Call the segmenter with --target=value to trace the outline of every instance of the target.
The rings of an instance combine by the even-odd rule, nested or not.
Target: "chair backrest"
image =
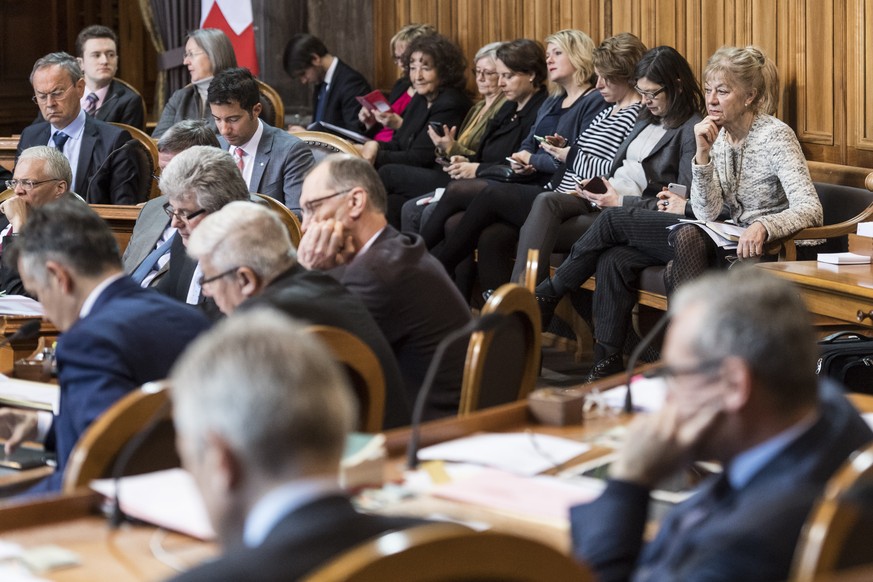
[[[823,211],[823,225],[828,226],[848,221],[860,214],[873,203],[873,192],[865,189],[821,182],[815,182],[814,185],[819,196]],[[798,247],[798,259],[805,259],[814,260],[817,253],[838,252],[845,252],[848,248],[848,237],[844,235],[827,239],[823,244],[810,247]]]
[[[136,201],[141,202],[160,196],[157,181],[152,178],[159,167],[158,152],[156,142],[147,134],[143,131],[127,124],[116,122],[111,122],[111,124],[127,131],[131,137],[142,145],[142,149],[138,151],[137,161],[140,178],[140,183],[137,187],[141,197]]]
[[[120,78],[114,77],[115,81],[120,83],[126,87],[139,97],[142,107],[144,120],[148,119],[146,103],[142,95],[134,86]],[[143,128],[137,128],[140,129],[145,129]]]
[[[344,365],[359,403],[359,431],[372,433],[379,432],[382,428],[385,403],[385,380],[381,365],[374,353],[365,343],[351,333],[339,328],[322,325],[313,325],[306,329],[326,344],[333,354],[336,360]]]
[[[325,132],[309,131],[299,131],[292,134],[305,142],[311,149],[316,162],[318,162],[328,155],[335,153],[345,153],[360,157],[360,153],[354,145],[342,138]]]
[[[10,198],[15,195],[15,191],[11,189],[6,189],[1,192],[0,193],[0,203]]]
[[[304,578],[305,582],[381,582],[391,580],[403,580],[407,582],[493,582],[499,580],[505,582],[584,582],[593,580],[593,575],[566,555],[537,541],[506,534],[490,532],[476,532],[458,524],[436,523],[388,533],[351,549]]]
[[[856,453],[829,481],[822,496],[806,521],[795,553],[790,580],[794,582],[805,582],[819,579],[823,575],[865,564],[873,564],[873,550],[869,547],[873,536],[873,445],[869,445]]]
[[[271,197],[263,194],[255,193],[254,195],[263,201],[269,208],[278,213],[280,218],[287,228],[292,242],[296,248],[299,244],[302,235],[301,224],[299,219],[295,213],[289,209],[283,204]]]
[[[271,125],[278,128],[285,128],[284,117],[284,104],[278,92],[271,86],[258,79],[257,82],[261,96],[261,101],[263,108],[261,114],[262,120]]]
[[[466,358],[462,385],[459,415],[465,415],[481,409],[525,398],[535,385],[541,353],[541,318],[534,294],[524,287],[510,283],[500,287],[490,296],[481,312],[482,316],[495,313],[503,315],[505,319],[489,331],[476,331],[471,336]]]
[[[126,444],[142,430],[154,422],[158,424],[136,451],[125,468],[124,475],[136,474],[180,466],[175,446],[175,434],[172,423],[168,391],[163,383],[154,382],[146,384],[121,398],[92,423],[79,438],[68,460],[63,479],[62,491],[68,493],[88,484],[91,480],[110,476],[115,461]]]
[[[527,289],[534,294],[537,283],[537,276],[539,268],[539,258],[540,250],[531,248],[528,251],[524,274],[524,280],[518,283]]]

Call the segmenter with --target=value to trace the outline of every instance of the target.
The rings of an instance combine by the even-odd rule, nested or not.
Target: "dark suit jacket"
[[[182,303],[186,303],[189,289],[198,263],[187,254],[182,238],[177,232],[173,238],[170,248],[170,257],[166,273],[158,279],[152,287],[159,292],[172,298]],[[203,296],[202,292],[197,306],[210,320],[215,321],[221,318],[222,314],[212,298]]]
[[[95,119],[86,115],[75,182],[71,189],[91,204],[134,204],[146,200],[147,192],[139,192],[138,187],[140,180],[139,171],[131,148],[116,152],[119,148],[132,139],[127,131]],[[29,126],[22,131],[16,155],[16,161],[23,150],[33,146],[47,145],[50,139],[51,131],[49,122],[41,122]]]
[[[507,165],[505,158],[519,150],[522,142],[529,133],[541,107],[547,97],[546,89],[542,89],[530,97],[529,101],[521,111],[517,113],[517,106],[515,102],[507,101],[489,123],[483,136],[481,144],[473,161],[481,163],[477,171],[498,164]]]
[[[164,211],[163,206],[168,200],[164,194],[148,201],[143,207],[138,216],[129,242],[123,254],[122,261],[125,272],[131,274],[139,265],[154,249],[163,232],[170,225],[170,219]]]
[[[303,180],[306,174],[315,163],[311,150],[303,141],[283,130],[272,127],[264,123],[262,136],[258,144],[249,188],[250,192],[263,194],[274,198],[299,214],[302,212],[299,202]],[[219,138],[222,148],[228,151],[229,145],[223,138]]]
[[[140,288],[125,276],[108,286],[98,298],[89,315],[79,320],[58,338],[56,353],[60,391],[60,410],[51,427],[58,455],[58,468],[54,475],[36,486],[42,491],[59,489],[67,459],[78,439],[87,427],[111,405],[130,391],[147,382],[165,378],[176,359],[192,339],[208,327],[209,321],[195,310],[152,291]]]
[[[821,387],[820,417],[817,422],[755,475],[745,487],[727,496],[697,525],[680,530],[677,526],[680,520],[710,499],[715,479],[710,480],[696,496],[673,508],[663,520],[657,538],[641,551],[650,492],[627,482],[609,482],[603,495],[592,503],[572,508],[571,515],[574,547],[577,557],[591,565],[600,580],[606,582],[631,579],[633,571],[645,580],[722,580],[765,581],[786,579],[799,533],[810,509],[829,478],[853,452],[873,439],[870,429],[836,386],[830,383]]]
[[[8,295],[25,295],[26,292],[18,270],[15,265],[7,265],[7,261],[2,261],[2,254],[0,254],[0,291],[4,292]],[[14,243],[15,236],[9,236],[2,239],[3,252],[7,251]],[[5,214],[0,214],[0,232],[9,225],[9,221]]]
[[[691,166],[696,150],[694,127],[701,119],[700,114],[694,114],[679,127],[669,128],[642,163],[648,184],[641,197],[623,197],[623,206],[640,206],[656,210],[657,194],[671,182],[686,185],[690,193],[692,177]],[[650,122],[641,118],[619,148],[610,171],[611,177],[626,159],[628,146]]]
[[[367,540],[388,532],[404,529],[424,523],[418,520],[361,514],[356,512],[347,498],[340,496],[331,496],[318,499],[295,510],[282,519],[269,534],[263,544],[255,548],[236,548],[214,561],[208,562],[173,579],[177,582],[218,581],[284,582],[298,579],[345,551]]]
[[[414,402],[436,348],[446,335],[471,321],[469,307],[438,261],[428,253],[422,239],[415,234],[401,233],[388,225],[368,250],[345,265],[330,272],[351,291],[360,297],[378,324],[393,350],[402,375],[410,404]],[[460,399],[460,389],[466,352],[466,343],[462,339],[447,351],[426,407],[426,418],[456,414]]]
[[[354,97],[366,95],[371,92],[372,88],[364,76],[339,59],[326,94],[326,102],[323,116],[321,120],[353,131],[360,131],[360,123],[358,119],[358,113],[361,107]],[[313,99],[313,120],[318,109],[320,84],[314,88]]]
[[[244,302],[239,309],[247,309],[262,306],[274,307],[295,318],[319,325],[326,325],[341,328],[356,336],[372,349],[380,363],[385,377],[386,401],[383,428],[392,428],[410,424],[410,409],[397,364],[390,346],[376,323],[359,297],[350,292],[333,278],[323,272],[309,271],[298,264],[277,277],[266,286],[261,294]]]
[[[104,122],[115,122],[127,124],[139,129],[145,129],[144,111],[141,97],[122,83],[114,79],[110,83],[105,99],[93,116]]]
[[[196,86],[192,83],[174,92],[164,107],[161,117],[152,134],[152,138],[160,138],[171,126],[180,121],[188,119],[202,119],[218,134],[217,129],[209,108],[200,99]]]
[[[471,105],[469,98],[462,92],[453,88],[442,88],[429,107],[426,98],[417,94],[412,98],[403,115],[403,124],[394,134],[392,141],[381,143],[375,162],[376,167],[391,163],[419,166],[438,170],[442,168],[435,163],[434,146],[427,132],[427,124],[433,120],[449,126],[460,126]]]

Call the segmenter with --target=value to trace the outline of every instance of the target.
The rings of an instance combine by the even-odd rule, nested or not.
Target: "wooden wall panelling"
[[[846,72],[848,101],[846,127],[847,160],[849,164],[873,168],[873,89],[873,33],[870,29],[870,22],[873,17],[873,0],[847,0],[846,22],[847,38],[847,47]]]

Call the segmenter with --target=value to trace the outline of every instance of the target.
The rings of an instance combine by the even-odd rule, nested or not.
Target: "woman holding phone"
[[[776,66],[757,47],[722,47],[710,59],[705,71],[704,90],[707,116],[694,126],[695,150],[690,204],[697,219],[714,220],[725,206],[734,222],[746,228],[734,253],[740,260],[759,259],[767,242],[788,237],[801,229],[822,224],[822,209],[797,138],[790,128],[771,115],[777,105],[778,85]],[[539,284],[536,290],[544,321],[549,320],[560,297],[575,290],[597,270],[597,286],[594,297],[595,364],[588,376],[590,381],[624,370],[622,348],[630,326],[632,309],[636,301],[636,290],[625,282],[634,280],[644,267],[673,263],[666,275],[669,290],[702,273],[709,266],[726,265],[725,256],[698,227],[690,225],[668,232],[668,228],[679,223],[678,215],[641,208],[615,208],[603,213],[573,246],[570,255],[552,277]]]

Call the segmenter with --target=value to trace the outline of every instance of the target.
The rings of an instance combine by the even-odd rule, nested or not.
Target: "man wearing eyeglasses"
[[[416,235],[398,232],[386,222],[387,194],[375,169],[363,159],[345,154],[335,154],[325,158],[311,171],[304,182],[301,203],[303,214],[303,235],[298,250],[298,260],[305,268],[326,270],[360,298],[373,316],[392,348],[402,375],[409,402],[414,403],[438,344],[449,334],[467,324],[471,318],[470,308],[442,267],[427,250],[422,239]],[[457,414],[466,350],[465,341],[453,343],[447,350],[425,409],[426,419]]]
[[[594,502],[571,509],[572,534],[576,556],[593,567],[599,581],[719,580],[767,581],[787,579],[796,544],[805,520],[828,479],[855,450],[873,440],[871,430],[836,385],[828,381],[819,382],[814,370],[818,354],[811,322],[799,293],[792,285],[751,267],[702,278],[679,289],[669,304],[672,321],[665,340],[662,368],[656,373],[666,384],[667,398],[661,410],[633,422],[616,460],[610,466],[610,476],[603,494]],[[661,521],[656,538],[647,544],[643,543],[651,491],[666,478],[693,467],[695,461],[719,461],[724,472],[703,482],[693,496],[673,508]]]
[[[71,189],[79,193],[88,203],[113,204],[134,204],[144,200],[148,192],[138,192],[139,172],[131,147],[121,148],[132,139],[126,131],[86,115],[80,104],[86,85],[77,60],[68,53],[49,53],[35,62],[30,78],[34,91],[33,100],[38,106],[45,121],[33,124],[22,131],[16,158],[27,148],[38,145],[47,145],[61,151],[70,163],[73,179]]]
[[[16,165],[13,179],[5,181],[6,188],[13,190],[14,194],[0,204],[0,253],[11,248],[14,243],[16,235],[21,232],[32,209],[40,207],[65,195],[72,180],[69,164],[62,154],[55,149],[44,146],[34,146],[23,151]],[[3,263],[0,267],[0,290],[10,295],[21,295],[26,293],[16,266]]]

